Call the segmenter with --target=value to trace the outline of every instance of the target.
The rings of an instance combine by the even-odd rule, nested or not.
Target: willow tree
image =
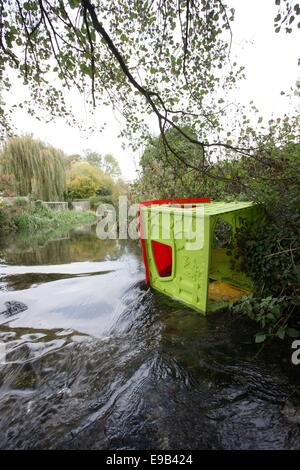
[[[66,178],[63,154],[60,150],[36,140],[29,136],[23,136],[8,139],[4,145],[1,157],[2,166],[4,174],[12,175],[15,183],[15,190],[18,195],[23,196],[31,195],[32,197],[46,201],[55,201],[62,200],[66,186]]]

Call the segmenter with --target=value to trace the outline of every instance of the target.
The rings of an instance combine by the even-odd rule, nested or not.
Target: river
[[[292,366],[290,342],[276,342],[264,348],[254,343],[255,328],[252,324],[225,311],[212,314],[206,317],[148,288],[144,281],[144,273],[139,244],[132,242],[97,239],[94,227],[81,227],[69,233],[49,236],[12,236],[0,241],[0,349],[5,356],[0,365],[0,448],[7,449],[300,449],[300,367]]]

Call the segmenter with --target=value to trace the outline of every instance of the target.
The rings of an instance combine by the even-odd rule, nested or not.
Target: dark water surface
[[[139,247],[136,243],[98,240],[93,229],[85,228],[51,240],[38,235],[29,239],[19,237],[0,241],[0,340],[6,349],[6,362],[0,365],[0,448],[183,449],[300,449],[300,367],[292,366],[290,343],[276,343],[258,353],[260,346],[253,344],[253,326],[224,312],[205,317],[147,288],[144,282],[144,274]]]

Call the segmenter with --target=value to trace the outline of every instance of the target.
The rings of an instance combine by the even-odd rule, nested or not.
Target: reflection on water
[[[94,229],[83,228],[69,234],[57,234],[50,240],[42,234],[30,239],[18,237],[0,242],[0,341],[6,344],[6,363],[0,366],[0,448],[22,448],[179,449],[247,449],[300,448],[299,413],[300,396],[298,391],[300,370],[290,364],[290,344],[277,344],[257,354],[259,347],[252,342],[252,326],[230,316],[227,311],[205,317],[158,293],[153,292],[145,285],[139,246],[134,243],[97,239]]]

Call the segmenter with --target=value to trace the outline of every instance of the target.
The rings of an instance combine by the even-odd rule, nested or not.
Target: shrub
[[[94,214],[90,212],[56,211],[54,211],[44,206],[39,207],[29,207],[17,215],[15,222],[18,230],[29,231],[29,232],[49,228],[54,229],[63,227],[67,228],[77,224],[90,224],[94,223],[96,219]]]
[[[99,169],[86,162],[77,162],[72,164],[68,173],[67,190],[66,196],[68,200],[81,199],[85,199],[97,195],[108,195],[112,193],[113,183],[114,185],[112,178]]]
[[[19,207],[25,207],[29,205],[29,201],[28,198],[24,197],[23,197],[18,196],[13,199],[13,204]]]
[[[69,181],[67,185],[67,199],[73,200],[76,199],[84,199],[88,198],[92,196],[96,193],[96,188],[97,186],[95,182],[86,176],[76,176]]]
[[[20,209],[16,207],[1,206],[0,209],[0,235],[6,234],[13,231],[17,230],[17,226],[15,220],[15,218],[20,211]]]
[[[238,249],[243,258],[243,268],[252,279],[255,285],[254,295],[243,301],[233,309],[239,312],[243,312],[252,319],[257,321],[262,329],[258,336],[261,341],[267,337],[276,336],[282,339],[286,334],[295,337],[297,333],[294,328],[299,313],[300,283],[300,200],[299,194],[300,180],[300,144],[290,144],[280,149],[275,149],[267,156],[258,156],[256,160],[246,162],[245,166],[254,198],[262,203],[264,208],[263,217],[254,224],[246,225],[237,231],[237,241]]]
[[[107,195],[109,196],[94,196],[90,198],[91,209],[96,210],[99,205],[102,204],[110,204],[114,205],[114,202],[111,195]]]

